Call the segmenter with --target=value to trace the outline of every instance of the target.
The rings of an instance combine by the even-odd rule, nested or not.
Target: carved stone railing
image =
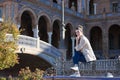
[[[21,35],[17,36],[19,37],[18,41],[18,45],[25,46],[27,46],[37,48],[37,39],[32,37]]]
[[[43,41],[39,40],[36,38],[31,37],[23,35],[18,35],[18,42],[17,40],[18,47],[24,47],[26,50],[28,48],[30,51],[30,48],[32,53],[32,48],[33,49],[39,51],[40,51],[38,55],[39,56],[41,57],[53,65],[57,64],[56,63],[56,59],[57,61],[60,60],[61,56],[62,58],[62,53],[57,49],[50,44]],[[10,42],[10,40],[14,40],[13,39],[11,34],[7,34],[6,36],[8,41],[9,40]],[[37,46],[39,43],[39,47]],[[35,55],[34,54],[34,53],[31,54]]]
[[[111,11],[110,13],[100,14],[92,15],[88,15],[87,18],[91,20],[94,19],[101,19],[105,17],[109,17],[107,18],[114,17],[119,17],[120,16],[120,12],[112,13]]]
[[[51,7],[56,8],[56,9],[61,11],[62,9],[61,5],[59,4],[53,3],[49,0],[44,1],[46,0],[40,0],[38,1],[44,4]],[[74,15],[78,17],[83,18],[84,16],[84,15],[76,11],[74,11],[69,8],[65,7],[65,12],[69,14]]]
[[[98,60],[93,62],[87,63],[81,63],[80,62],[79,67],[81,74],[86,76],[87,75],[88,75],[93,76],[91,75],[98,76],[103,76],[107,73],[110,72],[115,76],[120,76],[120,68],[119,70],[120,66],[120,60],[118,59],[107,59],[103,60]]]
[[[97,60],[93,62],[83,63],[79,63],[79,68],[81,76],[104,76],[109,72],[111,72],[113,75],[118,77],[119,76],[120,78],[120,60],[118,59],[100,59],[102,60]],[[65,75],[71,75],[73,73],[71,69],[69,68],[74,65],[72,61],[66,61],[64,64],[65,68],[64,66],[65,70],[64,68],[65,71],[63,71],[67,74]]]

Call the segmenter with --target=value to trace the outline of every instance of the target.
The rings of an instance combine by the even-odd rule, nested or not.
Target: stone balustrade
[[[19,48],[17,52],[20,53],[22,52],[20,52],[21,50],[19,49],[24,48],[25,49],[24,53],[26,53],[34,55],[39,55],[37,56],[41,57],[50,63],[54,66],[56,66],[56,64],[58,61],[60,65],[61,61],[62,53],[57,49],[50,44],[45,42],[41,40],[37,41],[39,39],[31,37],[23,35],[18,35],[18,42],[17,40],[18,48]],[[7,39],[5,40],[12,41],[13,40],[12,35],[13,34],[8,34],[6,35]],[[38,41],[40,45],[39,46],[38,48],[37,46],[38,42],[37,44]]]
[[[103,14],[90,15],[87,16],[87,18],[91,20],[94,19],[99,19],[104,18],[104,15],[106,15],[105,16],[109,18],[112,17],[119,17],[120,16],[119,12],[114,13],[110,12],[111,13],[104,13],[104,14],[103,16]]]
[[[94,76],[92,75],[97,76],[103,76],[107,74],[109,72],[113,74],[115,76],[120,76],[120,68],[119,70],[120,66],[120,60],[116,59],[106,59],[104,60],[103,58],[102,60],[98,60],[93,62],[85,63],[80,63],[79,66],[80,71],[82,75],[87,76]]]
[[[102,60],[97,60],[93,62],[83,63],[79,63],[79,69],[82,76],[104,76],[109,72],[113,74],[115,76],[119,76],[120,78],[120,60],[118,59],[100,59]],[[72,73],[72,69],[71,71],[70,67],[73,66],[73,62],[72,61],[68,61],[64,63],[64,67],[65,69],[64,70],[66,71],[63,71],[67,74],[65,75],[70,75]]]

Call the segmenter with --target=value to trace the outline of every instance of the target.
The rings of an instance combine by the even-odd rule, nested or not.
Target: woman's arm
[[[82,36],[80,42],[76,40],[76,46],[75,47],[76,51],[81,51],[84,47],[86,44],[87,43],[85,38],[83,37]],[[79,42],[79,43],[78,44],[78,42]]]

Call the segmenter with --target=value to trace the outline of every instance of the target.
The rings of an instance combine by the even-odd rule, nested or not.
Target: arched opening
[[[32,19],[29,11],[25,11],[25,13],[24,11],[21,17],[21,27],[19,29],[21,34],[24,35],[30,36],[33,37],[32,24]]]
[[[45,16],[41,16],[38,22],[38,26],[39,32],[38,34],[40,38],[40,40],[42,40],[46,42],[48,42],[48,38],[47,29],[47,24],[46,17]]]
[[[89,5],[89,14],[94,14],[94,0],[90,0]]]
[[[57,3],[57,0],[53,0],[54,3]]]
[[[71,24],[67,24],[65,28],[66,29],[65,34],[65,40],[66,50],[67,48],[66,53],[66,59],[69,60],[72,58],[72,46],[71,33]]]
[[[109,30],[109,48],[110,50],[115,49],[120,49],[120,26],[118,25],[112,25]]]
[[[72,8],[70,9],[74,8],[76,12],[77,10],[77,0],[69,0],[69,8]]]
[[[10,75],[14,76],[18,76],[19,71],[23,68],[28,67],[29,67],[31,71],[35,71],[36,67],[37,68],[41,70],[45,70],[44,71],[51,67],[52,67],[52,65],[46,61],[39,57],[34,55],[27,54],[23,53],[25,54],[18,53],[19,60],[19,64],[17,64],[13,67],[5,69],[0,71],[1,77],[3,73],[3,77],[4,75],[9,76]]]
[[[54,21],[53,26],[53,30],[52,34],[53,32],[52,37],[52,45],[56,47],[57,49],[59,46],[60,34],[60,21],[56,20],[57,21]]]
[[[90,42],[93,49],[97,57],[98,58],[102,58],[102,31],[99,27],[95,26],[97,27],[93,27],[90,32]]]

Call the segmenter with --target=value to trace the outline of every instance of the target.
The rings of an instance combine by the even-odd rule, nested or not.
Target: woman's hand
[[[77,42],[80,38],[80,36],[77,36],[76,39]]]
[[[80,36],[77,36],[76,39],[76,45],[78,45],[80,40]]]

